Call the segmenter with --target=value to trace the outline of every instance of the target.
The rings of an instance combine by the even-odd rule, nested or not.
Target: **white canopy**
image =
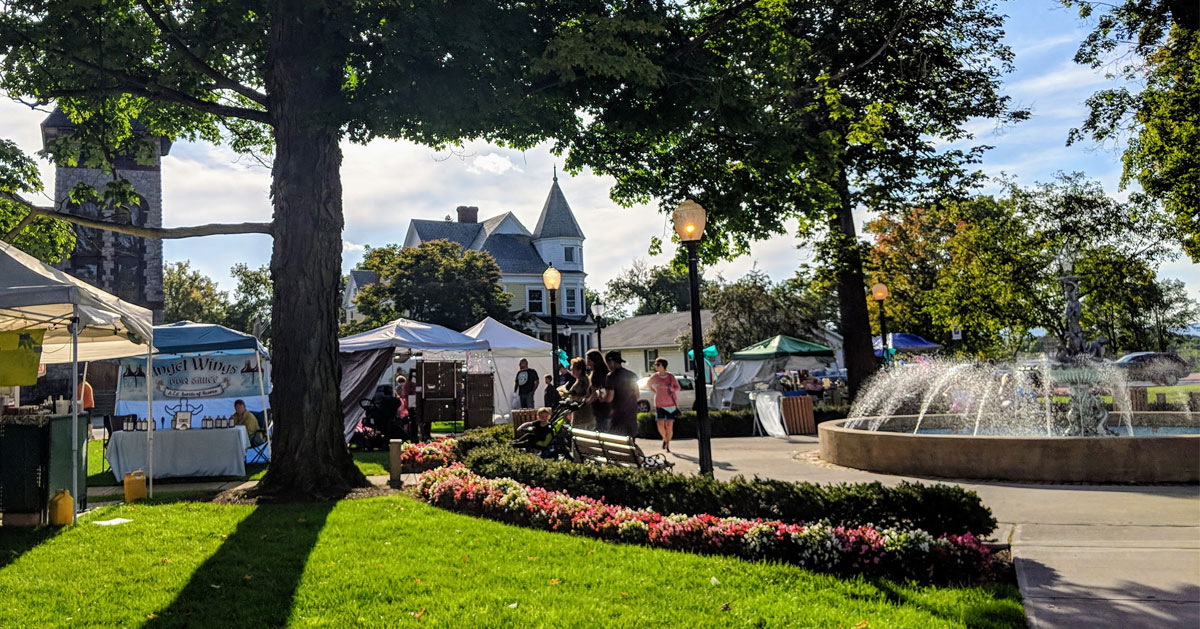
[[[47,265],[9,244],[0,242],[0,330],[15,330],[34,327],[46,330],[43,345],[41,363],[51,364],[72,362],[72,335],[68,328],[69,320],[76,315],[80,321],[78,340],[78,361],[89,361],[125,357],[146,353],[145,345],[152,337],[152,316],[149,310],[120,300],[116,297]]]
[[[521,359],[528,359],[530,367],[537,371],[540,378],[549,373],[553,375],[551,359],[551,344],[524,334],[488,316],[474,326],[464,331],[464,335],[477,339],[487,341],[491,348],[495,369],[495,377],[493,378],[495,414],[503,416],[511,413],[511,397]],[[544,387],[540,382],[534,396],[544,391]]]
[[[401,318],[369,331],[339,339],[339,359],[342,370],[341,396],[344,416],[344,436],[348,442],[365,413],[359,405],[359,400],[371,397],[378,382],[392,363],[393,354],[398,351],[443,352],[472,352],[488,352],[490,347],[487,341],[475,339],[441,326]]]
[[[357,352],[385,348],[419,351],[487,351],[490,347],[487,341],[478,340],[438,325],[419,322],[401,318],[369,331],[339,339],[339,351],[345,353]]]
[[[150,348],[153,339],[152,316],[149,310],[122,301],[114,296],[51,267],[7,243],[0,242],[0,330],[43,329],[42,363],[72,363],[71,378],[76,378],[78,361],[116,358],[146,353],[149,372],[152,367]],[[81,451],[78,441],[78,387],[72,382],[68,384],[72,397],[72,450],[71,493],[78,506],[81,489],[78,485],[78,469],[86,466],[86,450]],[[152,462],[153,430],[147,430],[147,460]],[[153,468],[151,462],[149,495],[153,495]],[[77,318],[77,325],[70,325]]]
[[[775,383],[775,376],[779,371],[810,370],[826,367],[833,357],[795,356],[782,356],[763,360],[734,360],[729,363],[713,383],[709,399],[710,409],[726,409],[732,406],[741,406],[751,403],[749,393],[754,390],[763,390],[772,388]]]

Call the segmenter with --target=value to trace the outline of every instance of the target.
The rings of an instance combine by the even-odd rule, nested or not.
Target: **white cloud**
[[[366,251],[366,246],[361,244],[357,244],[343,239],[343,254],[350,252],[358,253]]]
[[[467,172],[478,173],[485,172],[497,175],[501,175],[507,172],[512,171],[521,172],[521,169],[516,165],[506,156],[495,153],[489,153],[473,159]]]
[[[1097,87],[1109,82],[1103,70],[1082,66],[1069,59],[1058,63],[1054,68],[1027,79],[1020,80],[1008,85],[1006,91],[1014,95],[1039,96],[1049,94],[1070,93],[1074,96],[1086,95],[1082,88]]]

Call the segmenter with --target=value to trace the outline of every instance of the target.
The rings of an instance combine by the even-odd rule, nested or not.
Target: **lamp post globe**
[[[556,294],[561,284],[561,273],[550,264],[542,275],[543,283],[549,294],[551,326],[551,374],[557,373],[558,361],[558,343],[557,320]]]
[[[591,304],[591,313],[592,313],[596,328],[596,347],[598,350],[602,350],[601,338],[602,318],[606,311],[606,305],[598,301]]]
[[[711,447],[711,430],[706,389],[699,296],[698,261],[698,246],[702,237],[706,219],[706,212],[700,204],[688,198],[681,203],[673,213],[673,224],[677,235],[687,248],[688,256],[692,338],[692,348],[702,348],[695,352],[693,360],[695,379],[695,399],[694,408],[697,419],[699,450],[699,462],[701,475],[713,476],[713,467]]]

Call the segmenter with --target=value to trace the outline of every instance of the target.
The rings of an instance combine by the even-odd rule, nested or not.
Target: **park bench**
[[[636,444],[631,436],[610,434],[574,428],[570,428],[574,449],[581,462],[596,464],[608,464],[656,471],[672,468],[674,463],[666,460],[663,454],[646,456]]]

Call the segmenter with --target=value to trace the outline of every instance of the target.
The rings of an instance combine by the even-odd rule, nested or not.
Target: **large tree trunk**
[[[845,366],[848,373],[848,386],[852,395],[856,395],[864,381],[874,373],[876,365],[872,344],[872,337],[865,293],[865,281],[852,211],[853,211],[846,172],[844,166],[840,168],[835,184],[839,198],[839,207],[829,224],[835,260]]]
[[[339,129],[322,116],[339,93],[341,65],[322,43],[325,18],[317,3],[301,3],[283,0],[274,3],[269,41],[271,60],[267,75],[276,148],[272,190],[275,224],[275,240],[271,266],[274,294],[272,317],[273,341],[273,388],[271,400],[276,420],[270,468],[262,485],[262,492],[282,497],[334,497],[368,483],[353,461],[344,440],[339,390],[341,377],[337,349],[337,323],[343,227]]]

